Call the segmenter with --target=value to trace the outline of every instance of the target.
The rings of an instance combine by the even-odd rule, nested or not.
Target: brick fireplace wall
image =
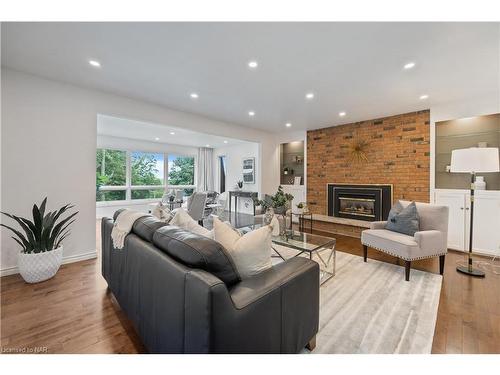
[[[382,118],[315,130],[307,132],[307,200],[312,213],[327,215],[327,183],[382,184],[393,184],[393,200],[404,199],[428,202],[430,197],[429,177],[430,165],[430,111],[426,110]],[[367,162],[358,162],[351,160],[350,146],[357,140],[366,142],[365,153],[367,158]]]

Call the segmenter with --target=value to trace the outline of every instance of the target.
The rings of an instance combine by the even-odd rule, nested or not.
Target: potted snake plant
[[[2,223],[0,225],[10,230],[15,236],[11,237],[20,245],[21,249],[18,258],[18,263],[19,271],[24,280],[29,283],[36,283],[49,279],[55,275],[61,265],[63,250],[62,242],[70,233],[70,225],[76,220],[77,211],[62,219],[62,215],[75,206],[67,204],[57,210],[45,213],[46,209],[47,198],[46,197],[38,207],[35,203],[32,209],[32,220],[4,212],[0,212],[18,223],[24,233],[12,227]]]

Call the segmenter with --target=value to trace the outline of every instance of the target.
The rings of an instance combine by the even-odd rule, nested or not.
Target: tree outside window
[[[104,191],[100,191],[101,186],[126,186],[126,152],[124,151],[104,149],[97,149],[96,156],[96,200],[99,201],[121,200],[125,199],[125,190]]]
[[[169,185],[194,185],[194,157],[188,156],[169,155],[168,159],[169,167],[169,172],[168,179]]]
[[[131,152],[131,182],[132,186],[131,197],[133,199],[146,199],[161,198],[164,192],[164,188],[152,189],[134,189],[133,186],[143,186],[164,185],[164,155],[160,153]]]

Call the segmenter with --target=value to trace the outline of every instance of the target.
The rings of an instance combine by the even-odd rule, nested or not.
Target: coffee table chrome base
[[[320,268],[320,285],[322,285],[335,276],[336,258],[335,243],[331,249],[326,247],[316,250],[312,252],[305,251],[299,251],[299,253],[290,258],[292,258],[300,256],[305,253],[308,253],[310,260],[313,260],[313,253],[316,255],[319,261],[314,260],[319,264]],[[287,260],[279,253],[277,249],[273,246],[272,248],[277,255],[274,255],[271,257],[280,258],[284,261]],[[325,251],[329,251],[328,257],[323,257],[320,253]]]
[[[335,276],[336,262],[336,256],[335,245],[333,245],[331,249],[327,248],[322,248],[315,251],[317,257],[319,258],[320,262],[318,262],[320,266],[320,285],[322,285]],[[330,251],[326,260],[320,253],[325,251]],[[312,253],[310,253],[310,259],[312,260]]]

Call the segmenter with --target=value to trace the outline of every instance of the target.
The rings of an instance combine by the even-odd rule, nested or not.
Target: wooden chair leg
[[[408,281],[409,281],[410,271],[411,265],[411,261],[409,261],[405,260],[405,280]]]
[[[439,258],[439,269],[440,275],[443,275],[444,271],[445,259],[445,255],[440,255]]]
[[[311,351],[313,351],[315,349],[316,345],[316,335],[306,344],[306,348]]]
[[[363,245],[363,250],[364,262],[367,262],[367,254],[368,250],[367,249],[367,245]]]

